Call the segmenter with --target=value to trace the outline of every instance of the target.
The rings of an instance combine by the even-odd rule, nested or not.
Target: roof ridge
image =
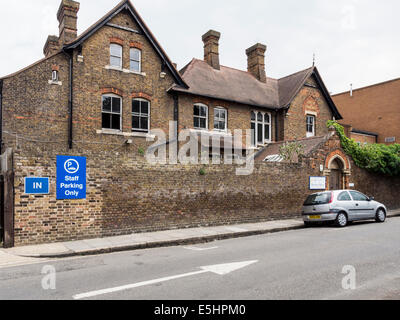
[[[282,80],[295,75],[299,74],[303,72],[308,71],[312,69],[315,69],[315,66],[309,68],[307,68],[297,72],[284,77],[278,79],[278,81]]]
[[[247,71],[236,68],[235,68],[228,66],[224,65],[220,65],[220,67],[222,67],[228,69],[234,70],[239,72],[246,73],[246,74],[251,76],[252,74]],[[201,59],[195,58],[192,59],[200,62],[207,63],[207,62]],[[275,80],[277,81],[278,79],[270,77],[266,77],[268,78],[266,79]]]

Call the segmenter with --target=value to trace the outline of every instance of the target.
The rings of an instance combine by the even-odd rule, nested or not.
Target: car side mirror
[[[372,201],[376,199],[373,197],[369,197],[368,201]]]

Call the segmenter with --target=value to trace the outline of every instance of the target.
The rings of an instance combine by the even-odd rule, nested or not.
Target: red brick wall
[[[392,137],[396,137],[396,144],[400,141],[400,89],[400,79],[359,89],[353,91],[353,96],[351,97],[349,92],[333,96],[333,99],[343,117],[343,123],[349,124],[355,129],[376,133],[379,135],[378,139],[378,143],[385,143],[385,138]]]

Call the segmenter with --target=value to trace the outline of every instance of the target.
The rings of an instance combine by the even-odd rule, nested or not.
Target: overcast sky
[[[400,0],[302,0],[168,0],[132,0],[132,2],[169,56],[181,68],[193,58],[203,58],[202,34],[212,28],[223,33],[220,42],[220,60],[223,65],[245,70],[247,66],[245,49],[258,42],[268,45],[266,57],[267,76],[275,78],[279,78],[312,66],[313,54],[316,53],[316,64],[328,88],[332,93],[336,93],[349,90],[350,82],[356,88],[400,77],[400,20],[398,16],[400,9]],[[4,76],[28,65],[43,57],[42,49],[49,33],[58,35],[58,24],[56,14],[60,0],[28,0],[10,1],[0,0],[0,34],[1,38],[0,63],[0,76]],[[120,0],[81,0],[81,7],[78,17],[78,34],[82,32],[116,5]]]

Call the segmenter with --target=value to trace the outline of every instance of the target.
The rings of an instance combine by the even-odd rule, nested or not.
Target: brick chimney
[[[62,0],[60,6],[58,10],[57,16],[59,23],[59,41],[61,46],[67,43],[71,42],[77,38],[77,16],[79,9],[80,5],[78,2],[71,0]]]
[[[59,43],[59,39],[58,37],[53,35],[49,35],[43,49],[43,54],[44,52],[45,57],[47,57],[57,52],[60,48]]]
[[[215,69],[220,70],[219,53],[219,40],[221,35],[222,34],[218,32],[213,30],[209,30],[206,34],[203,35],[202,39],[204,43],[204,59],[209,65]]]
[[[248,72],[250,73],[254,76],[260,81],[266,83],[265,57],[265,53],[267,48],[266,45],[265,45],[258,43],[257,44],[253,46],[246,50],[246,53],[248,57]]]

